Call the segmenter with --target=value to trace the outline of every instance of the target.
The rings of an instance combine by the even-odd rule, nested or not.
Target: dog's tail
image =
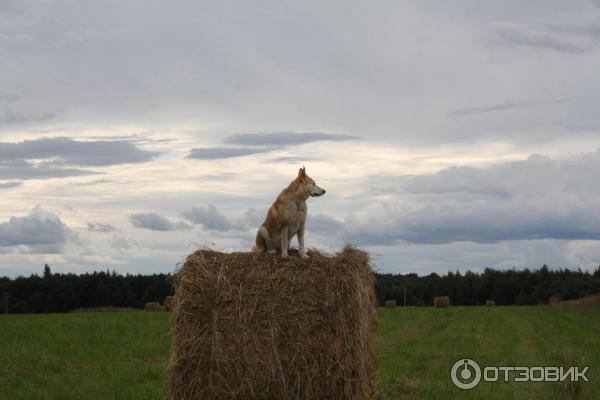
[[[257,232],[256,237],[255,245],[252,250],[254,252],[266,252],[266,242],[264,237],[261,231],[263,227],[261,226]]]

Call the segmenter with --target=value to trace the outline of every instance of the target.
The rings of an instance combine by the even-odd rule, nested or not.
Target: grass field
[[[423,308],[380,309],[377,336],[379,386],[387,399],[600,399],[600,306],[566,307],[526,306],[520,307],[453,307],[445,309]],[[165,373],[169,350],[168,332],[171,315],[166,313],[121,312],[84,313],[0,316],[0,399],[144,399],[165,399],[167,390]],[[590,366],[587,383],[564,383],[482,382],[474,389],[466,391],[454,387],[450,381],[449,372],[456,359],[470,357],[482,365],[515,366]]]

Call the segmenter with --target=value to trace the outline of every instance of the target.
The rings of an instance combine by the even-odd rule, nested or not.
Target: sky
[[[40,273],[47,262],[55,272],[81,273],[108,269],[123,273],[173,272],[189,253],[202,246],[227,251],[248,251],[271,203],[304,164],[307,172],[328,194],[308,201],[306,245],[333,253],[349,243],[368,250],[378,272],[427,274],[437,272],[536,267],[596,269],[600,259],[600,0],[408,1],[204,1],[108,0],[83,2],[72,0],[0,0],[0,277]]]

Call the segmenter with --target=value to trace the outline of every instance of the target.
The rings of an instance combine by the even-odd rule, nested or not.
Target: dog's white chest
[[[286,204],[285,211],[285,216],[284,218],[287,223],[288,227],[288,236],[291,238],[298,232],[300,228],[304,223],[306,219],[307,213],[307,209],[305,201],[297,201],[295,202],[290,202]]]

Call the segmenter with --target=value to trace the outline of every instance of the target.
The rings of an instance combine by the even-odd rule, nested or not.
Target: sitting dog
[[[297,234],[299,246],[299,253],[302,258],[307,258],[304,246],[305,223],[307,215],[306,200],[310,197],[322,196],[326,191],[315,184],[314,180],[307,175],[303,166],[299,171],[298,176],[279,195],[268,211],[265,221],[257,232],[254,251],[274,254],[280,249],[282,257],[288,257],[289,242]]]

